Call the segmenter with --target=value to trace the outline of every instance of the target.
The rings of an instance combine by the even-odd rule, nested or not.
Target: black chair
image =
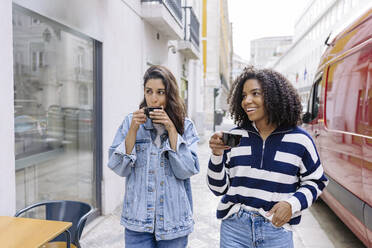
[[[51,220],[72,222],[72,226],[68,230],[71,235],[71,248],[81,248],[79,241],[84,227],[87,219],[93,211],[92,207],[88,204],[83,202],[73,201],[66,201],[63,200],[59,201],[47,201],[36,203],[18,211],[15,215],[15,218],[26,212],[36,207],[45,206],[45,220]],[[51,248],[66,247],[66,234],[61,234],[58,236],[43,247]]]

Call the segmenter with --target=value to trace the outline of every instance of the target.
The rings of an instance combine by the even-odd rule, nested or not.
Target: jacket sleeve
[[[311,206],[319,196],[328,183],[328,180],[324,174],[324,171],[320,161],[318,153],[311,137],[307,136],[303,139],[302,144],[305,148],[305,150],[300,162],[300,174],[299,181],[300,185],[296,192],[286,201],[291,205],[292,209],[292,214],[303,210]]]
[[[125,138],[129,130],[130,125],[131,121],[131,115],[128,115],[118,129],[115,136],[112,144],[109,149],[109,156],[108,167],[114,171],[114,172],[120,176],[125,177],[129,175],[131,171],[131,167],[134,167],[136,160],[136,151],[134,147],[130,155],[126,154],[125,145]]]
[[[197,143],[199,139],[198,135],[193,123],[189,120],[185,121],[185,131],[183,135],[178,134],[177,143],[177,150],[175,151],[170,147],[169,139],[166,140],[165,145],[164,152],[168,153],[169,162],[172,170],[176,178],[183,180],[189,178],[193,175],[199,173],[199,162],[197,154]]]
[[[212,154],[210,159],[209,161],[207,175],[207,182],[209,189],[217,196],[225,195],[229,188],[230,184],[228,169],[228,157],[230,154],[231,149],[227,150],[225,150],[223,155],[219,156],[216,156]]]

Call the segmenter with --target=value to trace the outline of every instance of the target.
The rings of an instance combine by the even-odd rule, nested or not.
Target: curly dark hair
[[[299,96],[297,91],[288,80],[281,74],[271,69],[257,69],[251,66],[245,68],[241,74],[235,80],[231,87],[227,101],[230,105],[229,110],[234,123],[240,127],[245,127],[251,123],[247,115],[241,106],[242,100],[242,92],[245,82],[250,79],[254,79],[258,80],[263,92],[265,110],[268,115],[268,124],[275,124],[278,126],[292,127],[301,124],[301,119],[302,107]]]
[[[143,80],[143,86],[145,87],[148,80],[151,79],[161,79],[165,87],[166,100],[167,102],[165,110],[171,120],[174,124],[176,128],[178,133],[182,135],[184,132],[184,121],[187,114],[185,105],[181,97],[180,97],[178,85],[174,76],[165,66],[155,65],[148,68],[144,75]],[[139,108],[147,107],[145,96],[140,104]]]

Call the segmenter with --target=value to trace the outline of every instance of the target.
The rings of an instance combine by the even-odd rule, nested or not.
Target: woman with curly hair
[[[324,174],[315,145],[310,135],[299,127],[302,109],[298,93],[286,78],[278,72],[268,69],[257,69],[248,66],[234,82],[231,88],[228,100],[231,116],[237,126],[229,132],[242,135],[240,143],[237,147],[229,147],[224,144],[222,138],[222,132],[216,132],[211,137],[209,143],[212,153],[208,168],[208,186],[213,193],[218,196],[223,196],[217,210],[217,218],[222,220],[221,225],[220,248],[250,247],[293,248],[292,226],[299,224],[301,219],[301,211],[309,207],[318,197],[328,182]]]
[[[143,81],[144,97],[138,109],[125,117],[116,134],[113,143],[109,149],[109,168],[119,175],[126,178],[125,194],[121,218],[121,223],[125,228],[125,248],[186,248],[188,241],[188,236],[193,230],[194,222],[192,216],[193,212],[190,177],[199,172],[199,164],[196,152],[199,139],[193,122],[186,117],[186,109],[180,96],[176,80],[172,73],[163,66],[152,66],[145,72]]]

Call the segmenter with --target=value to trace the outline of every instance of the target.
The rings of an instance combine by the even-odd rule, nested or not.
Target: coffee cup
[[[223,132],[222,138],[224,145],[232,147],[234,147],[239,146],[242,135],[238,134],[234,134],[229,132]]]
[[[144,108],[144,111],[147,117],[150,118],[150,112],[154,111],[156,109],[163,109],[160,107],[148,107]]]

